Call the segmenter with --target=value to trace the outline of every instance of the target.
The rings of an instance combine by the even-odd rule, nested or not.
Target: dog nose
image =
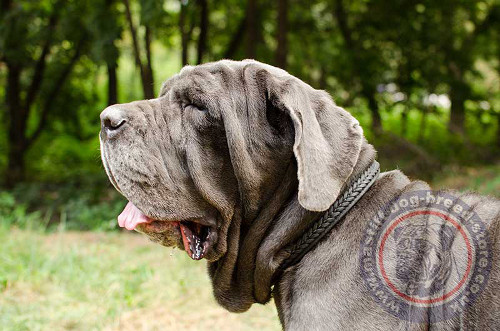
[[[116,135],[117,133],[121,131],[127,122],[127,119],[125,118],[123,109],[121,109],[120,105],[115,105],[107,107],[100,115],[101,123],[101,131],[104,136],[109,137]]]

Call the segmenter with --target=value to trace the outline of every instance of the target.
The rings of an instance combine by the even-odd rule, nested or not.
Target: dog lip
[[[138,224],[136,228],[133,230],[138,230],[138,232],[152,233],[156,233],[158,234],[167,232],[171,227],[175,227],[178,228],[179,226],[179,221],[162,221],[152,220],[151,222]]]
[[[214,224],[208,218],[202,217],[198,217],[194,218],[190,218],[182,219],[183,222],[190,222],[197,223],[203,226],[210,227],[214,227]]]
[[[214,224],[208,219],[203,217],[187,218],[174,217],[166,218],[161,218],[145,214],[145,216],[151,220],[151,223],[174,223],[185,222],[183,223],[189,222],[196,223],[200,225],[212,228],[215,228]]]
[[[189,217],[191,216],[183,217],[180,215],[162,215],[159,213],[155,215],[149,213],[147,214],[145,213],[146,216],[153,221],[160,222],[190,222],[200,224],[200,225],[216,229],[216,220],[214,217],[206,216],[197,216]]]
[[[111,170],[111,168],[108,162],[108,159],[106,155],[106,148],[103,141],[99,135],[102,160],[103,165],[108,176],[112,184],[119,193],[123,195],[123,194],[114,175]]]
[[[217,236],[215,227],[202,225],[201,223],[188,220],[175,221],[157,220],[152,220],[147,222],[138,224],[137,225],[134,230],[141,233],[148,235],[168,233],[173,227],[177,229],[181,246],[190,258],[194,260],[200,260],[209,255],[216,241]]]
[[[205,217],[188,218],[184,219],[176,217],[176,219],[159,219],[148,215],[144,213],[131,202],[129,201],[122,212],[118,217],[118,225],[129,230],[135,230],[138,232],[153,236],[161,235],[167,237],[178,236],[188,256],[195,260],[199,260],[205,257],[211,251],[213,246],[217,240],[217,227],[210,223],[214,223],[215,218]]]

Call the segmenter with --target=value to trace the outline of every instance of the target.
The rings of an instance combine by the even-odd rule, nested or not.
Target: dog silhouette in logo
[[[396,245],[396,278],[401,282],[403,291],[408,295],[417,296],[421,298],[427,298],[437,293],[443,293],[447,282],[451,274],[453,267],[456,266],[455,259],[451,248],[456,234],[456,229],[452,226],[441,220],[421,219],[411,219],[411,222],[404,222],[394,230],[394,238]]]

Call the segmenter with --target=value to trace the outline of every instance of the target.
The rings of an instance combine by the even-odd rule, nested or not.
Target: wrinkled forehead
[[[180,72],[164,82],[160,91],[160,97],[170,93],[174,95],[179,94],[191,94],[196,95],[202,93],[207,93],[216,95],[221,92],[227,92],[237,87],[244,85],[249,75],[260,69],[264,69],[275,76],[289,76],[286,72],[278,68],[252,60],[237,61],[227,60],[221,60],[221,61],[194,66],[184,66]]]
[[[202,92],[212,91],[220,89],[222,83],[227,86],[227,85],[235,82],[238,77],[238,72],[242,72],[243,65],[235,63],[219,61],[221,62],[211,63],[195,66],[186,66],[178,73],[164,82],[160,91],[160,97],[170,93],[174,95],[180,93],[196,94]]]

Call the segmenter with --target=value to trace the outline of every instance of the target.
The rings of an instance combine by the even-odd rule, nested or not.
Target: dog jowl
[[[498,330],[500,303],[496,294],[500,288],[498,227],[500,208],[499,200],[470,193],[447,196],[434,194],[425,182],[411,180],[398,169],[380,173],[333,227],[291,266],[286,264],[296,243],[321,221],[375,162],[376,150],[367,142],[357,119],[334,103],[329,93],[314,88],[283,70],[251,60],[239,62],[225,60],[196,66],[187,66],[164,83],[157,98],[107,107],[101,114],[101,156],[110,181],[129,202],[118,219],[119,226],[144,233],[155,242],[184,250],[193,260],[206,260],[215,298],[220,305],[232,312],[245,312],[255,303],[265,304],[274,298],[284,330],[423,330],[422,324],[435,324],[438,330],[474,329]],[[403,194],[421,189],[426,195],[407,197]],[[392,211],[383,209],[391,201],[400,203]],[[416,210],[408,210],[414,203]]]

